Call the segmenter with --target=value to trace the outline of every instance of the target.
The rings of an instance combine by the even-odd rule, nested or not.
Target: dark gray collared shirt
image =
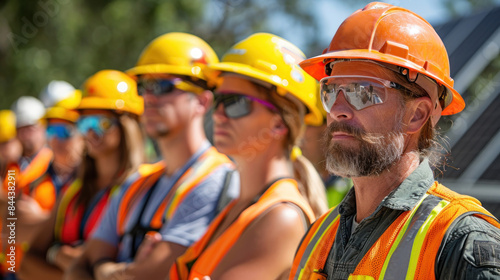
[[[360,222],[356,229],[351,234],[352,222],[356,212],[355,191],[353,187],[339,206],[340,223],[334,244],[326,262],[325,269],[329,279],[347,279],[370,248],[400,214],[413,208],[431,186],[434,181],[433,173],[427,160],[424,160],[410,176],[404,180],[402,184],[385,198],[371,215]],[[500,230],[480,218],[473,216],[467,216],[458,222],[450,229],[450,233],[447,237],[441,255],[436,261],[436,279],[500,279]]]

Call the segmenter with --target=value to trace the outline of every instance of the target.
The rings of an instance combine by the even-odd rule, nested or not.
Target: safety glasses
[[[67,124],[58,123],[54,124],[50,124],[48,125],[46,131],[48,140],[49,139],[54,138],[54,137],[60,140],[66,140],[70,138],[75,135],[76,131],[75,127],[73,125]]]
[[[173,79],[139,79],[137,84],[138,94],[143,96],[147,93],[151,94],[155,96],[161,96],[171,94],[175,89],[179,89],[187,92],[191,92],[199,94],[204,90],[202,88],[184,81],[180,78],[175,78]]]
[[[253,101],[257,102],[261,104],[269,109],[273,111],[278,112],[278,108],[269,102],[255,97],[244,95],[237,93],[226,93],[214,93],[214,108],[216,109],[221,104],[223,104],[225,115],[230,118],[240,118],[245,116],[251,113],[252,108],[251,107]]]
[[[113,126],[118,124],[118,119],[100,115],[90,115],[88,116],[81,116],[77,122],[77,127],[79,132],[85,135],[91,130],[98,135],[103,136],[105,132],[106,132]]]
[[[353,106],[357,110],[361,110],[370,106],[385,103],[388,93],[388,89],[396,89],[411,93],[411,91],[401,85],[394,82],[378,78],[365,76],[331,76],[320,79],[320,91],[321,99],[324,109],[329,113],[336,100],[340,91],[342,91],[347,102]]]

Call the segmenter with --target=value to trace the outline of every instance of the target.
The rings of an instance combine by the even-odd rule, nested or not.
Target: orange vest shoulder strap
[[[162,161],[154,164],[141,164],[136,175],[131,175],[138,177],[130,186],[124,194],[120,203],[117,218],[117,232],[122,236],[125,232],[125,222],[127,215],[131,210],[131,208],[135,201],[141,197],[142,197],[139,193],[149,190],[153,184],[157,182],[164,172],[165,168],[165,163]]]
[[[289,276],[289,280],[302,279],[316,279],[314,276],[318,279],[322,279],[321,275],[325,265],[329,252],[333,245],[339,225],[339,220],[338,208],[336,207],[331,209],[316,220],[309,230],[299,246],[298,250],[294,259],[290,275]]]
[[[65,222],[67,211],[70,210],[70,205],[77,196],[82,186],[82,183],[80,179],[76,179],[67,189],[62,196],[59,204],[57,209],[56,220],[54,230],[55,240],[62,240],[62,235],[63,227]]]
[[[416,272],[418,279],[433,279],[435,276],[435,265],[438,254],[446,235],[452,227],[462,216],[473,215],[483,219],[500,229],[500,223],[493,215],[483,208],[478,200],[469,196],[459,194],[435,182],[428,192],[451,202],[441,213],[431,226],[422,247],[427,249],[420,254],[419,261],[419,265]]]
[[[187,279],[189,274],[189,270],[187,264],[194,262],[201,254],[206,247],[208,243],[211,239],[217,229],[227,215],[230,209],[235,205],[235,200],[223,209],[223,210],[210,224],[206,232],[201,239],[196,242],[190,247],[186,251],[184,254],[177,258],[176,263],[171,267],[170,272],[170,280]]]
[[[38,178],[42,176],[47,170],[51,161],[53,156],[53,152],[48,148],[44,146],[38,153],[31,163],[27,166],[25,170],[21,172],[21,175],[19,179],[19,188],[23,188],[27,186]]]
[[[165,214],[164,217],[167,221],[171,219],[178,207],[191,191],[203,180],[215,170],[223,164],[232,165],[231,160],[225,155],[217,151],[215,147],[211,147],[203,153],[194,165],[185,172],[177,182],[175,186],[172,188],[175,192],[172,198],[166,204],[162,205],[162,212],[157,212],[157,214]],[[164,218],[160,215],[155,215],[154,220],[158,224]]]
[[[246,209],[239,215],[238,219],[204,250],[194,264],[191,270],[191,275],[195,276],[210,275],[225,255],[239,238],[246,228],[259,216],[269,209],[273,205],[283,202],[290,202],[295,204],[301,208],[308,217],[314,219],[314,215],[312,210],[298,190],[297,182],[292,179],[283,179],[274,183],[261,197],[258,201]]]

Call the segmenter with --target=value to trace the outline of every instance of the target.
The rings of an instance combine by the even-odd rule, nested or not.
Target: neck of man
[[[400,159],[395,162],[387,169],[380,174],[376,176],[356,177],[352,178],[354,184],[356,199],[356,222],[360,222],[364,219],[372,214],[387,195],[401,184],[418,166],[420,162],[418,154],[415,152],[405,152]]]
[[[66,181],[74,172],[76,167],[70,166],[68,164],[57,162],[59,161],[53,161],[53,167],[54,171],[59,178],[63,181]]]
[[[95,161],[97,173],[97,185],[99,189],[103,189],[109,187],[116,179],[120,174],[118,174],[120,166],[120,152],[116,149],[108,154],[100,156],[95,158]]]
[[[23,146],[23,152],[22,156],[24,157],[33,158],[44,148],[44,142],[42,142],[34,144],[33,149],[25,149]]]
[[[240,188],[239,201],[243,203],[249,203],[257,196],[263,193],[268,185],[269,184],[278,178],[286,177],[293,178],[294,176],[290,162],[285,155],[280,142],[279,145],[270,145],[263,151],[256,152],[254,156],[248,157],[239,157],[235,155],[234,157],[240,176]]]
[[[202,120],[196,121],[193,120],[190,124],[178,131],[174,132],[170,135],[156,139],[163,159],[164,159],[166,166],[165,172],[168,176],[172,175],[186,164],[191,157],[198,151],[207,139],[203,127]]]

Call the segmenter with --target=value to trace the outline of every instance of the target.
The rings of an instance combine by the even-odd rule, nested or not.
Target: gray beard
[[[403,153],[404,147],[404,134],[399,129],[395,132],[391,132],[386,134],[372,133],[368,134],[356,128],[348,126],[344,124],[332,123],[327,129],[324,136],[325,146],[327,147],[326,154],[326,169],[333,174],[343,177],[361,177],[378,175],[389,168],[392,164],[400,159]],[[344,131],[353,134],[360,144],[359,148],[345,147],[340,144],[331,142],[331,133],[334,131]]]

